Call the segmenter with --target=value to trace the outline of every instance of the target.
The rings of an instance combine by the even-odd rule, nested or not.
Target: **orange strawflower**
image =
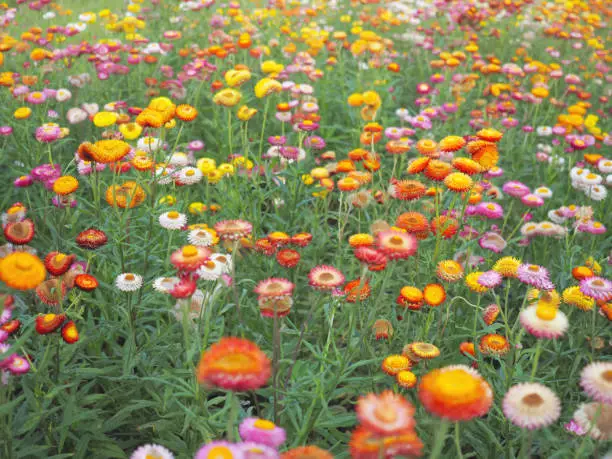
[[[480,375],[477,371],[464,365],[454,365],[431,371],[421,378],[418,390],[418,396],[427,411],[439,417],[453,421],[463,421],[482,416],[488,412],[491,407],[493,399],[493,393],[491,387]]]

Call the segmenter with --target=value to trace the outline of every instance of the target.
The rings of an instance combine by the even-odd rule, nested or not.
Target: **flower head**
[[[490,386],[480,375],[477,371],[464,365],[454,365],[431,371],[421,378],[418,390],[419,398],[427,410],[436,416],[453,421],[469,420],[487,414],[492,404],[493,394]]]
[[[255,343],[245,339],[233,337],[224,337],[203,353],[197,368],[197,378],[200,383],[213,385],[228,390],[240,391],[256,389],[265,385],[271,374],[270,360]]]
[[[522,428],[533,430],[548,426],[553,423],[559,418],[561,409],[560,401],[556,394],[549,388],[539,383],[522,383],[511,387],[505,395],[503,401],[503,411],[506,417],[514,424]]]

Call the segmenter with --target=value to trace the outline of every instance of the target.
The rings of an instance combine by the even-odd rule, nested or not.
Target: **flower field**
[[[0,207],[3,235],[0,244],[0,458],[262,459],[499,458],[612,458],[612,254],[610,188],[612,184],[612,62],[610,26],[612,7],[609,1],[469,0],[194,0],[12,1],[0,4]]]

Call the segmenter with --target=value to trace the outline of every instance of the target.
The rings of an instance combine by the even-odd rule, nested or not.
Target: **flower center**
[[[262,419],[258,419],[253,423],[254,427],[264,430],[272,430],[275,428],[275,424],[273,422],[266,420]]]
[[[612,370],[606,370],[602,375],[602,379],[608,383],[612,383]]]
[[[334,276],[330,273],[324,273],[319,276],[319,280],[325,282],[326,282],[330,281],[334,279]]]
[[[195,175],[195,171],[191,169],[190,169],[186,171],[185,175],[191,177],[191,176]]]
[[[185,257],[193,257],[197,255],[198,254],[198,250],[195,246],[191,245],[187,245],[182,248],[182,255]]]
[[[537,407],[543,404],[544,400],[539,394],[535,393],[530,393],[522,398],[522,402],[526,405],[530,407]]]
[[[403,241],[401,237],[397,236],[393,236],[389,239],[389,243],[396,246],[401,245]]]
[[[44,323],[47,324],[52,324],[55,319],[56,315],[54,314],[46,314],[43,318]]]
[[[591,281],[591,285],[597,287],[602,287],[604,286],[604,282],[602,280],[598,279]]]
[[[480,385],[479,381],[475,377],[463,370],[451,370],[440,375],[435,382],[435,390],[440,394],[440,398],[445,400],[465,398],[467,400],[473,399],[475,395],[481,393]]]
[[[374,411],[374,416],[378,419],[386,423],[394,423],[397,419],[397,415],[394,409],[387,404],[378,404]]]
[[[168,218],[173,219],[178,219],[179,217],[179,213],[175,211],[170,211],[167,215]]]
[[[539,319],[546,321],[554,320],[557,314],[557,310],[554,306],[539,304],[536,309],[536,314]]]
[[[16,263],[16,266],[19,270],[26,271],[31,269],[33,265],[32,261],[28,259],[18,259]]]
[[[133,274],[129,273],[125,275],[124,279],[128,281],[133,281],[135,280],[135,276]]]
[[[532,272],[538,272],[540,268],[538,267],[540,266],[534,265],[529,265],[528,270]]]
[[[218,446],[214,447],[208,452],[207,459],[231,459],[234,457],[230,449],[224,446]]]

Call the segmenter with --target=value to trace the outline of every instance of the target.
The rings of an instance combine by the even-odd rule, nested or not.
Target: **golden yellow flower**
[[[262,98],[267,96],[273,93],[277,93],[282,90],[282,86],[280,82],[271,78],[262,78],[255,86],[254,91],[257,98]]]
[[[251,108],[245,105],[243,105],[238,109],[237,116],[241,121],[248,121],[257,113],[257,109]]]
[[[79,182],[75,177],[69,176],[62,176],[57,179],[53,184],[53,191],[57,194],[63,196],[72,193],[77,190],[79,186]]]
[[[14,118],[20,120],[29,118],[31,116],[32,110],[28,107],[21,107],[14,111]]]
[[[139,137],[142,132],[143,128],[138,124],[134,122],[119,124],[119,130],[125,139],[129,140],[133,140]]]
[[[10,254],[0,260],[0,279],[10,288],[18,290],[29,290],[38,286],[46,278],[46,271],[44,265],[38,257],[27,252],[22,252],[18,251]]]
[[[96,127],[107,127],[111,126],[115,124],[118,118],[117,114],[113,112],[102,111],[95,114],[93,118],[93,122]]]
[[[232,107],[236,105],[240,102],[242,96],[240,92],[234,89],[230,88],[226,88],[216,93],[213,98],[213,102],[218,105],[226,107]]]

